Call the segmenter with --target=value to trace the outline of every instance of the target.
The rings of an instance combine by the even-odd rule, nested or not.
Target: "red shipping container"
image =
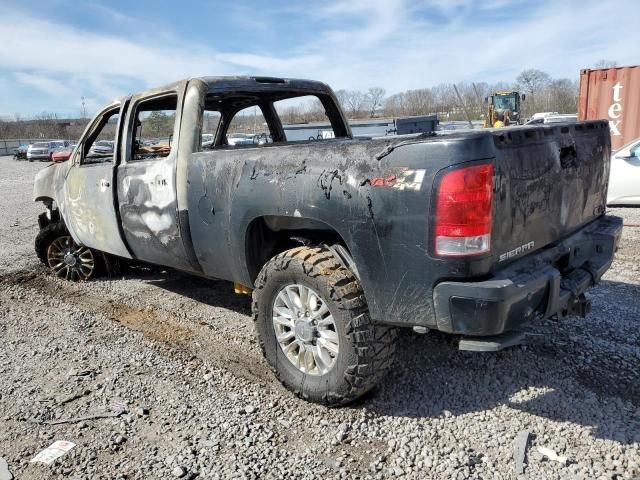
[[[630,66],[602,69],[583,69],[580,73],[580,85],[578,107],[578,120],[606,119],[610,122],[612,150],[616,150],[640,136],[640,66]]]

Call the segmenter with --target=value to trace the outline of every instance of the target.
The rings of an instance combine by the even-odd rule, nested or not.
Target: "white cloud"
[[[615,60],[620,64],[640,63],[640,52],[637,46],[637,20],[640,16],[640,3],[633,0],[621,0],[612,5],[593,0],[559,2],[543,1],[524,5],[508,0],[494,0],[480,4],[471,0],[330,0],[313,9],[300,9],[297,13],[301,25],[309,25],[309,29],[299,42],[280,45],[278,51],[218,51],[210,46],[175,37],[155,25],[133,22],[138,29],[134,36],[90,32],[53,20],[44,20],[34,14],[5,8],[0,36],[0,68],[10,71],[16,82],[76,105],[81,94],[87,97],[90,108],[134,89],[158,85],[182,78],[201,75],[252,74],[313,78],[327,82],[336,88],[365,89],[375,85],[383,86],[389,93],[453,81],[511,81],[524,68],[540,68],[555,77],[577,78],[579,69],[590,66],[600,58]],[[260,31],[288,32],[289,25],[279,23],[278,15],[267,15]],[[119,19],[131,23],[131,18],[109,7],[104,13],[114,20]],[[0,82],[0,97],[11,98],[11,82]]]
[[[272,73],[286,71],[308,69],[314,69],[322,65],[323,61],[322,57],[318,55],[310,55],[295,57],[280,58],[264,55],[259,55],[244,53],[221,53],[216,56],[217,60],[227,63],[240,66],[249,67],[255,70]]]
[[[15,79],[19,82],[33,87],[53,96],[69,96],[75,93],[72,88],[57,80],[44,75],[21,72],[16,72],[14,75]]]
[[[472,7],[476,2],[458,0],[453,2],[427,1],[428,7],[418,15],[415,3],[408,5],[398,3],[394,6],[405,10],[388,17],[388,25],[395,25],[394,30],[381,38],[369,34],[379,22],[379,12],[374,8],[342,8],[343,2],[338,2],[336,11],[356,17],[352,21],[364,23],[364,28],[347,29],[332,33],[333,37],[325,37],[311,48],[324,48],[333,67],[322,72],[321,78],[337,87],[358,88],[379,84],[391,92],[454,81],[512,81],[524,68],[540,68],[555,77],[577,78],[579,70],[593,64],[599,58],[614,59],[621,64],[640,63],[640,55],[637,39],[637,19],[640,15],[640,3],[630,0],[616,2],[616,8],[599,1],[565,2],[537,2],[525,8],[499,0],[483,5],[482,10],[501,14],[509,12],[508,19],[489,24],[479,21]],[[434,9],[450,21],[434,26],[429,14]]]

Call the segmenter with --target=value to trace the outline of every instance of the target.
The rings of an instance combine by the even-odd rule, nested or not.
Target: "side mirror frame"
[[[77,147],[78,154],[76,154],[74,159],[74,163],[79,164],[81,164],[82,160],[83,159],[85,154],[84,147],[84,142],[80,142]]]

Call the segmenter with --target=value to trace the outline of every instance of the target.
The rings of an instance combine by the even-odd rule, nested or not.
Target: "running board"
[[[462,337],[459,342],[458,346],[459,350],[480,352],[494,352],[525,343],[526,332],[512,331],[500,335],[484,337]]]

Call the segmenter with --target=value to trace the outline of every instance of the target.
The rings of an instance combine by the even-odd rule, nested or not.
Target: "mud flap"
[[[458,348],[465,351],[488,352],[494,352],[525,343],[526,332],[518,331],[511,331],[500,335],[484,337],[462,337],[459,342]]]

